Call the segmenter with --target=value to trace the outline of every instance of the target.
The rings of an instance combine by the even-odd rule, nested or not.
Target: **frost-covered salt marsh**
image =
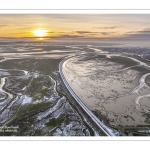
[[[89,123],[82,120],[81,117],[83,117],[86,119],[82,112],[77,112],[71,102],[71,95],[66,92],[65,87],[61,81],[58,70],[58,66],[61,60],[66,56],[72,55],[73,51],[70,51],[71,48],[67,48],[66,46],[53,45],[45,44],[44,46],[40,44],[38,46],[30,43],[23,44],[3,46],[1,44],[0,59],[0,123],[1,129],[5,129],[7,127],[18,127],[16,132],[0,132],[1,136],[11,135],[24,136],[69,136],[88,136],[95,135],[95,131]]]

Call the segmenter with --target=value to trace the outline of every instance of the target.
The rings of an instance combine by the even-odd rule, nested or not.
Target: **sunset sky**
[[[100,15],[90,14],[61,14],[53,15],[55,14],[45,15],[18,15],[20,14],[14,15],[4,15],[0,14],[0,38],[1,40],[10,38],[14,39],[18,38],[23,39],[35,40],[39,40],[44,38],[48,40],[65,40],[72,39],[70,40],[101,39],[120,39],[150,40],[150,15],[126,15],[106,15],[98,14]],[[44,32],[46,33],[39,34],[35,34],[40,31],[40,32]]]

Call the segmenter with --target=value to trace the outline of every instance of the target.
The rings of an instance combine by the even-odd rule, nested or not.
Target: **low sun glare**
[[[33,32],[34,36],[39,37],[41,38],[46,36],[48,32],[48,30],[40,29],[35,30]]]

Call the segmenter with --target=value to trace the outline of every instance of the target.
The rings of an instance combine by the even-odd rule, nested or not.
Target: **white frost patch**
[[[42,103],[44,101],[42,100],[37,100],[34,102],[32,103],[35,104]]]
[[[24,90],[26,89],[26,85],[24,88],[21,89]]]
[[[27,104],[32,102],[32,98],[26,95],[25,95],[23,99],[22,105]]]
[[[38,78],[39,76],[38,72],[37,74],[36,72],[34,75],[34,78]]]

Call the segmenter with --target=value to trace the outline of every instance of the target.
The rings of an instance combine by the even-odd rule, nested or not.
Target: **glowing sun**
[[[41,38],[46,36],[48,31],[49,30],[39,29],[38,30],[34,30],[33,32],[34,36],[39,37]]]

